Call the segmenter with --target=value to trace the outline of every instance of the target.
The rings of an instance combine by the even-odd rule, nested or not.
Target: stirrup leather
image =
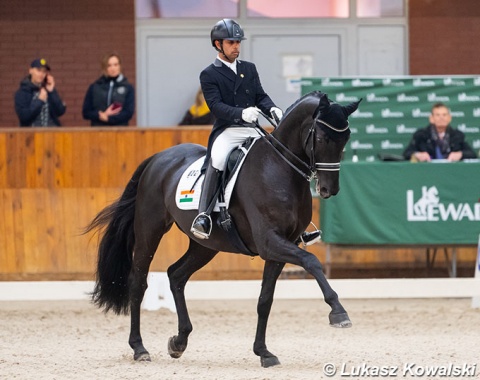
[[[210,215],[209,215],[204,212],[202,212],[195,217],[192,223],[190,231],[196,237],[203,240],[209,238],[212,230],[212,221]],[[197,230],[194,226],[197,221],[200,217],[205,217],[208,219],[209,225],[209,230],[206,232],[201,231]]]

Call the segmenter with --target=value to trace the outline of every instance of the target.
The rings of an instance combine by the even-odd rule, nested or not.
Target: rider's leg
[[[225,161],[228,154],[232,149],[242,144],[249,136],[260,136],[260,134],[255,128],[241,127],[229,127],[222,132],[215,140],[212,145],[211,152],[211,160],[206,172],[199,205],[199,214],[194,220],[190,231],[199,239],[208,239],[211,231],[211,217],[206,213],[207,209],[211,202],[217,188],[215,186],[221,176],[226,164]]]
[[[212,226],[211,219],[208,210],[211,203],[215,201],[213,198],[220,184],[221,176],[223,172],[213,167],[210,161],[206,170],[199,203],[199,213],[192,223],[191,231],[198,239],[207,239],[209,238]]]

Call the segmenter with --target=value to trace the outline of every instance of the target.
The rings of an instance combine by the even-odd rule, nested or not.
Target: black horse
[[[286,112],[277,129],[254,144],[241,169],[231,198],[229,211],[249,252],[240,250],[215,223],[217,216],[213,214],[214,227],[209,240],[198,240],[190,232],[191,223],[197,212],[181,210],[175,204],[175,191],[182,174],[191,163],[205,155],[205,147],[192,144],[182,144],[169,148],[146,159],[136,170],[119,200],[102,210],[86,230],[100,229],[103,233],[99,246],[96,282],[92,297],[93,303],[107,311],[112,310],[118,314],[131,312],[130,345],[134,351],[134,360],[150,361],[150,356],[143,344],[140,332],[140,307],[146,289],[149,267],[162,237],[174,223],[190,238],[188,251],[167,270],[178,314],[178,334],[169,339],[168,352],[174,358],[179,358],[185,351],[192,328],[184,295],[184,288],[191,275],[212,260],[219,251],[258,255],[265,260],[262,286],[257,308],[258,315],[257,328],[253,350],[261,359],[262,366],[267,367],[279,364],[278,358],[267,350],[265,339],[267,323],[273,300],[276,282],[285,264],[289,263],[301,266],[316,279],[331,310],[328,318],[333,327],[351,327],[351,322],[337,295],[327,282],[318,259],[294,243],[310,223],[312,214],[311,179],[316,178],[316,190],[323,199],[338,194],[340,162],[343,150],[349,138],[348,116],[357,109],[359,101],[343,106],[330,101],[326,94],[315,91],[300,98]]]

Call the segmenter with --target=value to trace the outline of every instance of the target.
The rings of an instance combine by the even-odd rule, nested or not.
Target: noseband
[[[336,128],[324,121],[316,118],[313,122],[306,139],[304,145],[304,149],[306,149],[309,139],[312,138],[312,145],[310,151],[310,166],[314,168],[319,171],[340,171],[340,162],[329,163],[321,162],[315,162],[315,158],[314,155],[315,151],[316,131],[315,127],[317,122],[327,127],[335,132],[339,133],[347,131],[349,127],[348,120],[347,121],[347,125],[345,128],[341,129]]]

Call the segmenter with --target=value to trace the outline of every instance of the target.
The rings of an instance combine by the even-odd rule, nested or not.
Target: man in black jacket
[[[45,59],[41,58],[32,61],[29,71],[29,75],[21,81],[19,90],[15,94],[15,110],[19,119],[21,127],[37,127],[60,126],[59,117],[65,113],[66,107],[55,88],[55,82],[54,78],[50,73],[50,68]]]
[[[420,129],[415,132],[410,143],[403,153],[405,159],[410,160],[411,159],[422,162],[428,162],[434,159],[446,159],[449,161],[457,161],[470,158],[476,158],[476,154],[465,140],[464,134],[460,131],[451,127],[450,125],[452,118],[449,108],[444,103],[435,103],[432,108],[429,120],[430,124],[425,128]]]
[[[261,135],[252,123],[257,121],[260,110],[264,113],[278,119],[282,119],[283,113],[274,103],[262,87],[256,67],[253,63],[239,60],[241,41],[245,39],[243,30],[238,23],[230,19],[223,19],[216,23],[211,31],[211,44],[218,53],[215,61],[202,71],[200,75],[200,83],[206,101],[216,120],[209,138],[205,163],[206,167],[205,176],[199,203],[199,213],[192,223],[191,231],[198,239],[208,239],[211,233],[212,223],[207,210],[212,202],[225,166],[225,159],[230,151],[251,136],[257,137]],[[318,240],[320,235],[319,230],[312,233],[303,233],[302,238],[304,244],[312,243]]]

